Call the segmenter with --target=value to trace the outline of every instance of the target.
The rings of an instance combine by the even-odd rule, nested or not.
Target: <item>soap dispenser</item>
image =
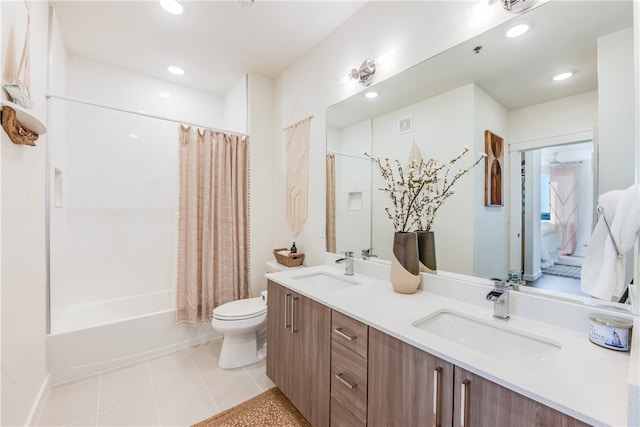
[[[294,241],[290,249],[290,253],[293,254],[297,253],[297,248],[295,244],[295,243]]]

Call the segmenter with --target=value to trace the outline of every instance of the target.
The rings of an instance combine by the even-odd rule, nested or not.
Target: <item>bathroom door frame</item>
[[[599,150],[597,126],[592,129],[573,133],[517,142],[509,144],[510,164],[510,190],[511,194],[510,201],[509,253],[509,270],[522,271],[522,259],[523,253],[522,246],[524,242],[522,238],[522,229],[523,225],[522,214],[521,156],[523,152],[555,146],[588,142],[592,142],[593,156],[592,166],[593,170],[593,201],[597,200],[599,180],[599,165],[598,156]],[[592,226],[595,225],[597,215],[594,208]]]

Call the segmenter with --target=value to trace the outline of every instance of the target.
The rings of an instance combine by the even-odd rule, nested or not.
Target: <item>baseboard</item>
[[[40,388],[26,420],[25,422],[25,426],[32,426],[36,425],[39,418],[48,394],[50,387],[50,374],[47,374]]]
[[[523,279],[526,281],[534,281],[541,277],[543,272],[539,271],[532,275],[530,274],[523,274]]]

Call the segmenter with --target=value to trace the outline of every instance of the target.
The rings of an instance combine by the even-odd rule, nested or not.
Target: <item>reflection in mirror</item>
[[[577,1],[573,2],[549,2],[516,17],[512,20],[372,87],[380,96],[368,100],[362,92],[327,109],[327,151],[345,154],[343,171],[355,172],[365,167],[355,166],[365,152],[406,162],[413,142],[418,144],[424,158],[450,159],[465,146],[470,146],[474,158],[484,150],[484,131],[488,130],[505,139],[503,206],[484,206],[485,178],[484,167],[479,167],[456,184],[456,192],[440,210],[434,224],[438,270],[479,277],[505,277],[511,269],[526,274],[528,279],[543,277],[542,267],[524,266],[538,260],[544,220],[536,219],[538,230],[524,230],[526,236],[539,236],[534,240],[522,239],[523,225],[521,171],[522,156],[544,158],[549,156],[545,151],[532,151],[543,138],[547,147],[570,144],[562,138],[568,134],[589,133],[594,137],[593,160],[583,160],[581,169],[593,171],[591,196],[584,197],[576,251],[579,255],[594,224],[594,196],[610,190],[626,188],[634,182],[633,28],[631,2]],[[353,251],[357,254],[370,247],[380,259],[389,259],[393,231],[384,209],[389,203],[379,190],[381,178],[372,173],[369,196],[364,181],[358,181],[369,171],[343,177],[336,168],[335,182],[346,186],[343,190],[336,189],[336,231],[336,252]],[[508,29],[525,20],[531,30],[515,40],[504,36]],[[359,219],[348,209],[351,193],[359,191],[363,204]],[[552,75],[567,69],[573,70],[575,76],[561,82],[552,81]],[[349,138],[359,133],[356,145],[350,146]],[[581,25],[566,25],[567,15]],[[546,292],[566,291],[564,287]],[[370,208],[365,206],[368,196],[371,202]],[[364,219],[369,208],[370,220]],[[341,208],[346,214],[337,215]],[[562,160],[559,147],[557,157]]]
[[[521,192],[523,197],[522,210],[523,219],[521,232],[523,237],[521,269],[524,279],[536,288],[552,290],[586,296],[580,289],[580,280],[581,268],[586,255],[586,247],[591,235],[594,213],[593,205],[594,183],[593,156],[592,141],[571,144],[550,146],[521,153]]]

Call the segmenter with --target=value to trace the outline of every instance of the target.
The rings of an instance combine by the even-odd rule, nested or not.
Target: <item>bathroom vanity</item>
[[[412,295],[396,294],[385,279],[383,266],[376,266],[365,275],[345,276],[342,268],[324,265],[293,272],[267,274],[269,295],[267,374],[314,426],[469,425],[542,425],[565,426],[600,425],[627,425],[629,399],[637,399],[628,387],[631,353],[613,351],[596,346],[588,341],[588,313],[599,309],[519,294],[512,302],[512,318],[507,322],[492,318],[492,304],[484,299],[488,287],[438,275],[423,276],[423,289]],[[529,306],[548,305],[549,323],[527,318]]]

